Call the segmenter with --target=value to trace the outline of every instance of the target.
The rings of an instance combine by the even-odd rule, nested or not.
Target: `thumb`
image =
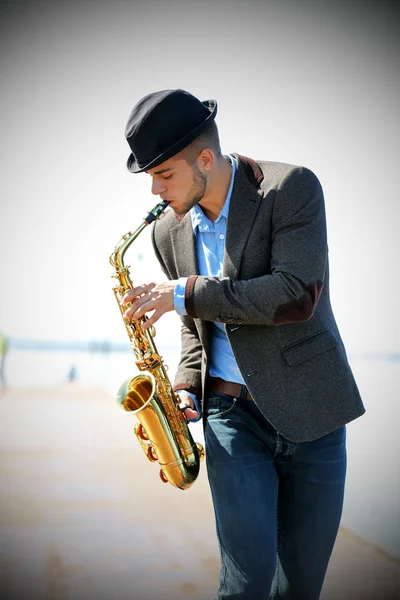
[[[185,394],[182,398],[181,396],[181,401],[179,404],[179,406],[187,419],[196,419],[198,416],[198,412],[195,410],[194,403],[191,397]]]
[[[198,412],[195,410],[187,406],[180,407],[182,408],[185,416],[188,420],[195,419],[198,417]]]

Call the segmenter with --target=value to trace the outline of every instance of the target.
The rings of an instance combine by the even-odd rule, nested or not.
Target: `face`
[[[146,172],[152,177],[152,194],[159,195],[162,200],[166,200],[170,202],[170,206],[177,215],[184,215],[194,206],[203,199],[207,188],[207,176],[197,164],[189,165],[185,160],[172,157],[160,165]]]

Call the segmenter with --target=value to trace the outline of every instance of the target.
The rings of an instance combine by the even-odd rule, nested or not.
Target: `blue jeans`
[[[346,465],[346,432],[344,427],[312,442],[292,443],[281,436],[265,419],[254,402],[243,399],[237,399],[222,393],[210,392],[206,412],[205,434],[207,469],[214,506],[221,559],[220,586],[217,600],[266,600],[270,599],[303,600],[318,600],[338,529],[342,511]]]

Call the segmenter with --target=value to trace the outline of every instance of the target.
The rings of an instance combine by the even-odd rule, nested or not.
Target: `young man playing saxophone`
[[[132,302],[125,317],[136,319],[148,313],[147,328],[155,323],[165,312],[176,310],[182,320],[182,352],[173,388],[180,393],[188,420],[204,419],[207,468],[213,500],[222,565],[217,600],[318,599],[339,525],[342,510],[346,465],[345,424],[363,414],[364,409],[330,305],[327,244],[323,193],[317,177],[307,168],[266,161],[255,161],[236,154],[222,156],[215,121],[217,102],[210,100],[202,102],[183,90],[166,90],[147,95],[133,108],[125,133],[131,150],[127,168],[134,173],[146,171],[151,176],[153,193],[168,201],[171,209],[152,229],[154,249],[167,280],[142,284],[125,295],[124,302]]]

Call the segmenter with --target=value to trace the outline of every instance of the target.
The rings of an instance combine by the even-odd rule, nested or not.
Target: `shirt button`
[[[224,234],[220,234],[219,237],[222,241],[225,237]]]

